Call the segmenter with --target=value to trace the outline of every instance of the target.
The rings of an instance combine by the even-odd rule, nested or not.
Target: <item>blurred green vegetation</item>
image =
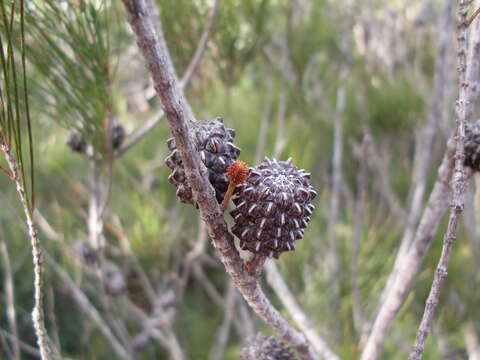
[[[406,15],[407,1],[396,1],[391,10],[403,21],[399,41],[406,51],[391,63],[393,46],[373,27],[388,20],[379,3],[371,1],[373,24],[363,24],[363,12],[353,16],[356,6],[349,1],[234,0],[221,2],[208,49],[186,92],[198,119],[222,116],[227,126],[237,129],[236,143],[242,150],[241,159],[254,164],[263,121],[267,124],[264,156],[292,157],[295,164],[311,172],[313,183],[319,194],[315,201],[316,210],[304,237],[295,252],[282,255],[277,264],[308,316],[342,359],[358,358],[360,336],[353,327],[351,273],[354,203],[358,195],[357,174],[363,160],[354,154],[367,126],[381,155],[385,159],[392,189],[402,205],[408,204],[416,132],[425,121],[434,68],[436,30],[435,17],[427,17],[420,28],[416,21],[423,16],[419,0],[414,2],[414,15]],[[99,308],[98,282],[80,269],[71,248],[78,241],[87,239],[88,190],[91,174],[88,160],[65,146],[70,131],[80,130],[106,160],[104,123],[110,115],[124,125],[129,134],[157,112],[161,104],[149,90],[150,84],[119,1],[48,1],[31,6],[27,39],[29,43],[32,114],[35,135],[37,209],[59,236],[55,241],[39,231],[45,248]],[[163,119],[143,140],[113,163],[109,203],[105,216],[107,222],[118,222],[134,253],[158,290],[168,287],[168,275],[175,271],[198,236],[198,213],[192,206],[179,203],[167,178],[170,172],[162,162],[169,152],[164,142],[171,136]],[[372,320],[402,237],[403,228],[382,197],[379,183],[384,174],[369,171],[365,217],[361,230],[358,277],[364,314]],[[439,336],[448,341],[451,351],[464,351],[462,327],[466,320],[479,321],[478,263],[471,235],[462,230],[455,247],[433,334],[428,339],[424,359],[440,359]],[[32,268],[27,240],[15,191],[5,176],[0,176],[0,194],[4,212],[0,210],[0,239],[7,242],[13,268],[20,338],[26,343],[35,344],[28,314],[32,306]],[[78,359],[112,359],[114,355],[108,343],[71,298],[68,288],[46,263],[47,303],[53,303],[63,356]],[[214,304],[201,286],[192,277],[177,308],[174,324],[181,345],[189,359],[207,359],[219,325],[223,322],[223,310]],[[164,32],[179,76],[186,69],[203,30],[211,1],[158,0]],[[339,219],[335,226],[341,269],[337,282],[340,290],[338,299],[328,287],[324,259],[328,250],[327,227],[331,193],[333,134],[337,88],[344,85],[347,98],[342,118],[344,135],[342,169],[343,179]],[[403,348],[411,348],[441,247],[444,226],[439,229],[420,274],[388,338],[382,358],[392,360],[406,358]],[[119,238],[106,227],[106,242],[116,250],[105,256],[127,270],[130,260],[121,254]],[[227,276],[221,267],[205,266],[205,271],[221,295],[226,293]],[[354,32],[363,26],[365,31],[372,30],[370,41],[379,41],[384,50],[361,50],[365,45]],[[438,136],[429,175],[429,190],[436,173],[446,134]],[[135,357],[139,359],[168,359],[166,351],[152,343]],[[233,329],[224,359],[237,359],[242,340]],[[9,329],[5,311],[0,312],[0,328]],[[0,285],[0,309],[5,309],[5,289]],[[102,176],[106,188],[110,182],[106,164]],[[282,309],[279,299],[265,286],[274,303]],[[58,18],[42,18],[49,7]],[[257,328],[270,334],[266,326],[256,319]],[[411,39],[420,33],[428,33],[413,45]],[[340,71],[347,71],[346,82],[340,82]],[[139,328],[129,324],[128,331],[135,335]],[[338,312],[332,314],[331,303],[338,302]],[[123,301],[121,296],[113,301],[119,308]],[[78,6],[77,11],[64,12],[70,6]],[[207,253],[215,257],[209,241]],[[48,328],[55,326],[47,316]],[[438,8],[440,1],[428,1]]]

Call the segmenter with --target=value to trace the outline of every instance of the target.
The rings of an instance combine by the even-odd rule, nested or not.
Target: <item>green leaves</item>
[[[4,153],[8,159],[11,167],[14,161],[15,167],[9,177],[17,177],[26,192],[30,194],[27,205],[30,211],[33,210],[34,164],[32,132],[28,101],[28,93],[26,69],[25,29],[24,12],[24,0],[11,1],[7,6],[6,2],[0,2],[0,112],[0,144]],[[26,162],[29,166],[29,173],[27,178],[26,172]],[[2,168],[3,173],[7,171]]]

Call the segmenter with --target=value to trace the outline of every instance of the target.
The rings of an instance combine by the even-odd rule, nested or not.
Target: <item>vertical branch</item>
[[[274,145],[273,156],[276,157],[280,156],[282,152],[286,145],[285,131],[286,113],[286,108],[287,98],[286,100],[287,91],[286,84],[282,83],[279,102],[278,107],[278,114],[277,125],[276,140]]]
[[[10,330],[13,336],[12,343],[12,356],[14,360],[20,360],[20,352],[18,338],[17,326],[15,308],[13,277],[9,256],[8,250],[5,242],[1,240],[0,245],[0,257],[4,270],[4,287],[6,306],[7,319],[9,324]]]
[[[447,229],[444,237],[441,255],[437,266],[429,295],[427,299],[424,313],[417,334],[413,350],[408,359],[411,360],[420,360],[423,354],[426,338],[428,337],[432,324],[434,313],[439,301],[441,290],[446,278],[449,260],[456,237],[457,230],[459,219],[463,211],[465,194],[468,184],[466,181],[467,171],[464,165],[465,156],[464,151],[465,125],[468,120],[467,115],[467,105],[470,101],[468,89],[469,85],[466,80],[467,58],[468,49],[467,42],[467,30],[468,26],[465,22],[467,18],[469,1],[465,0],[459,0],[458,56],[459,90],[459,98],[456,104],[456,120],[457,124],[456,137],[455,164],[454,172],[452,178],[453,195],[449,220]]]
[[[34,270],[34,305],[32,313],[32,319],[42,360],[49,360],[52,354],[48,342],[48,337],[44,322],[43,301],[43,280],[42,276],[43,272],[43,260],[42,251],[35,224],[34,225],[33,214],[29,206],[28,200],[26,196],[24,185],[18,168],[17,163],[8,146],[3,142],[3,138],[0,133],[0,147],[8,164],[24,211],[31,245]]]
[[[210,352],[209,359],[212,360],[220,360],[224,359],[225,351],[226,346],[230,335],[230,331],[235,311],[236,289],[232,281],[228,281],[227,289],[224,301],[225,305],[224,312],[224,318],[223,322],[219,328],[215,337],[215,342]]]
[[[268,80],[266,93],[267,93],[265,108],[263,112],[257,139],[257,146],[255,158],[255,164],[259,163],[262,159],[264,153],[270,119],[272,114],[274,96],[273,85],[273,80],[271,75]]]
[[[480,340],[476,331],[474,323],[472,321],[468,321],[466,325],[463,328],[463,335],[466,347],[469,360],[480,360]]]
[[[331,296],[333,308],[338,312],[339,284],[339,280],[340,262],[337,247],[336,227],[338,219],[340,196],[340,189],[342,182],[343,123],[343,119],[345,106],[345,86],[344,82],[347,74],[344,68],[340,74],[338,87],[336,97],[336,104],[334,120],[334,145],[332,161],[333,170],[333,174],[331,182],[331,191],[330,206],[328,218],[328,236],[329,248],[326,260],[327,287],[332,294]]]
[[[381,195],[389,207],[391,212],[403,223],[405,222],[406,214],[404,209],[398,197],[392,187],[388,167],[380,153],[381,149],[379,150],[371,132],[368,128],[368,133],[370,138],[369,155],[369,160],[371,164],[372,170],[379,174],[383,174],[378,178]]]
[[[466,119],[472,119],[476,108],[474,103],[478,100],[480,93],[480,22],[478,18],[470,25],[467,25],[470,29],[467,60],[468,68],[467,82],[469,82],[469,86],[467,88],[468,97],[472,103],[471,105],[466,108]],[[480,9],[480,1],[474,1],[475,8]]]
[[[413,240],[400,265],[395,279],[382,304],[375,319],[373,327],[366,345],[362,353],[362,360],[372,360],[378,357],[388,330],[407,296],[412,283],[418,273],[425,254],[429,247],[437,230],[441,220],[448,208],[448,204],[451,193],[450,181],[454,165],[455,142],[452,137],[448,142],[444,157],[438,171],[438,175],[424,212],[420,221]],[[468,65],[465,76],[466,81],[473,86],[478,83],[480,61],[475,61]],[[476,26],[471,32],[470,39],[472,47],[471,51],[477,54],[476,60],[480,55],[480,32]],[[466,114],[473,110],[469,108],[475,105],[470,98],[470,103],[466,103]],[[473,90],[468,85],[467,93]]]
[[[429,198],[428,202],[409,251],[404,258],[394,283],[379,311],[376,317],[371,331],[361,356],[361,360],[373,360],[378,358],[389,328],[402,305],[409,291],[410,287],[418,272],[424,257],[447,209],[451,191],[449,183],[453,169],[453,161],[455,146],[453,139],[450,139],[443,159],[438,171],[438,177]]]
[[[100,176],[101,171],[100,162],[95,159],[91,159],[91,174],[90,193],[88,217],[88,226],[89,240],[90,244],[95,251],[98,251],[104,247],[103,236],[103,226],[101,210],[102,196],[102,186]]]
[[[356,330],[361,336],[361,344],[364,340],[363,337],[365,329],[365,319],[362,311],[360,291],[358,281],[358,259],[360,251],[361,240],[364,218],[367,189],[367,162],[369,142],[369,136],[365,135],[362,143],[360,156],[359,159],[360,167],[357,178],[357,198],[355,208],[353,238],[353,244],[351,270],[351,277],[352,297],[353,301],[352,305],[353,319],[354,326]]]
[[[287,141],[285,137],[285,130],[287,103],[287,92],[288,88],[286,78],[283,76],[280,85],[280,93],[278,105],[277,123],[276,136],[276,140],[274,146],[273,153],[273,157],[279,157],[286,145]],[[284,34],[285,39],[282,43],[281,50],[281,69],[282,73],[287,73],[289,64],[289,50],[288,45],[287,36],[288,35]],[[289,21],[287,18],[287,22]]]
[[[432,157],[432,151],[433,141],[436,133],[437,123],[441,117],[441,111],[440,107],[445,94],[445,84],[449,70],[447,59],[449,45],[451,41],[451,33],[453,25],[453,19],[452,15],[453,5],[453,1],[446,0],[443,12],[437,27],[439,35],[438,40],[433,83],[433,90],[430,99],[426,124],[419,133],[416,139],[416,143],[413,170],[413,177],[411,189],[411,197],[405,229],[397,256],[391,273],[385,286],[384,295],[386,295],[391,287],[396,277],[404,255],[406,254],[413,240],[426,189],[427,177]]]
[[[51,285],[48,285],[46,296],[47,300],[46,308],[47,314],[46,316],[49,322],[50,326],[50,337],[56,349],[61,353],[61,345],[60,341],[59,332],[55,310],[55,296],[54,291]]]

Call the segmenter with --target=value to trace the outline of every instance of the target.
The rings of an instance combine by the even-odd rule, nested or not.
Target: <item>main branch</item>
[[[199,206],[201,213],[220,258],[235,285],[255,312],[286,342],[300,353],[303,359],[316,359],[317,357],[311,348],[304,335],[292,328],[273,306],[263,292],[258,283],[257,278],[249,275],[245,270],[241,259],[234,245],[233,237],[230,233],[220,208],[215,198],[213,189],[208,180],[206,170],[192,141],[190,131],[190,125],[195,119],[175,76],[173,65],[169,60],[168,51],[163,42],[157,41],[157,36],[147,10],[145,0],[122,0],[128,16],[128,20],[135,34],[137,43],[145,59],[147,67],[150,72],[155,89],[161,100],[166,117],[180,153],[188,180],[192,188],[196,202]]]

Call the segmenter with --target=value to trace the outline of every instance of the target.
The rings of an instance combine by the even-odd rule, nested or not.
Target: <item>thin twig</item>
[[[32,356],[36,357],[41,358],[40,352],[34,347],[31,346],[19,340],[18,337],[0,328],[0,335],[5,337],[11,341],[12,342],[18,342],[20,348],[26,353]]]
[[[11,333],[14,336],[12,342],[12,355],[13,359],[18,360],[20,359],[20,352],[19,348],[17,326],[15,308],[14,290],[13,281],[13,277],[8,250],[5,242],[0,240],[0,258],[3,266],[4,272],[4,288],[6,303],[6,309],[7,317]]]
[[[473,21],[480,13],[480,8],[479,8],[474,11],[474,12],[470,17],[461,23],[460,23],[459,27],[466,27],[470,26],[470,25]]]
[[[329,209],[327,223],[327,232],[328,250],[326,258],[322,260],[326,268],[326,286],[330,295],[329,301],[333,311],[337,312],[339,308],[340,288],[339,280],[340,276],[340,262],[337,244],[337,225],[340,207],[340,192],[343,176],[342,166],[343,148],[343,120],[346,103],[346,97],[345,80],[347,77],[347,71],[344,67],[339,74],[338,85],[336,96],[335,114],[333,118],[334,136],[332,163],[333,173],[331,179],[331,189]]]
[[[91,177],[89,202],[88,219],[88,233],[90,246],[97,252],[105,246],[103,234],[103,224],[101,211],[102,195],[102,186],[100,177],[101,167],[99,160],[91,160]]]
[[[360,249],[365,212],[365,208],[367,192],[367,164],[368,150],[370,139],[368,135],[365,135],[361,146],[359,160],[359,168],[357,179],[357,198],[355,206],[354,215],[353,246],[352,254],[351,269],[352,305],[353,321],[354,327],[358,334],[360,334],[360,343],[363,343],[367,339],[364,339],[365,327],[365,317],[362,310],[361,301],[360,290],[358,282],[358,261]]]
[[[220,0],[214,0],[214,2],[210,9],[208,13],[206,26],[203,31],[193,57],[190,62],[179,84],[183,88],[189,83],[192,77],[202,60],[209,40],[211,35],[215,18],[218,11],[219,4]]]
[[[371,331],[361,356],[361,360],[374,360],[378,358],[389,328],[402,305],[409,291],[411,285],[419,270],[425,254],[430,245],[444,215],[448,206],[451,190],[449,183],[453,169],[453,160],[455,147],[453,139],[450,139],[443,159],[438,171],[438,176],[430,196],[410,249],[408,253],[406,254],[399,270],[398,275],[376,317]]]
[[[429,295],[427,299],[424,313],[417,334],[413,350],[408,359],[411,360],[420,360],[423,354],[426,338],[428,337],[433,320],[435,310],[438,304],[442,287],[445,281],[448,271],[448,263],[456,237],[457,230],[459,219],[463,211],[465,194],[468,184],[466,180],[467,175],[467,171],[464,165],[465,154],[464,151],[465,125],[468,120],[466,110],[466,105],[470,100],[467,92],[468,84],[466,81],[467,57],[468,50],[467,41],[467,30],[468,26],[465,22],[468,12],[468,1],[464,0],[459,0],[459,21],[461,25],[458,32],[458,62],[459,84],[459,98],[456,104],[456,120],[457,124],[456,137],[455,168],[452,178],[453,195],[449,220],[448,225],[443,241],[442,252],[435,273],[434,278]]]
[[[469,360],[480,360],[480,340],[477,333],[474,323],[470,320],[463,327],[463,334],[464,340],[466,347]]]
[[[158,341],[160,345],[168,349],[170,356],[172,360],[184,360],[185,358],[177,338],[170,327],[166,325],[169,324],[169,320],[165,314],[161,311],[156,311],[153,317],[148,315],[141,309],[127,299],[126,304],[128,309],[137,319],[139,323],[143,325],[144,328],[142,332],[133,339],[133,347],[135,350],[139,350],[147,344],[150,337],[151,337]],[[157,328],[157,325],[162,325],[163,331]]]
[[[196,280],[203,288],[208,295],[217,306],[224,308],[224,300],[221,295],[212,283],[205,274],[201,265],[196,262],[193,265],[193,274]]]
[[[101,316],[97,309],[93,306],[88,298],[83,291],[79,288],[65,271],[58,264],[55,260],[46,253],[45,254],[45,258],[49,263],[51,267],[68,287],[73,298],[82,310],[92,321],[98,328],[107,341],[111,344],[112,348],[120,359],[127,360],[131,360],[131,358],[126,350],[117,339],[110,328],[106,324],[105,320]]]
[[[404,224],[406,217],[406,213],[397,195],[391,185],[388,167],[384,160],[384,156],[381,156],[374,137],[369,129],[367,128],[368,133],[371,139],[371,144],[369,148],[370,152],[369,157],[369,162],[373,171],[383,175],[378,177],[381,195],[385,200],[394,216],[398,218]]]
[[[220,360],[224,359],[226,345],[230,336],[230,331],[235,311],[236,289],[232,281],[229,281],[227,285],[227,289],[224,302],[225,302],[224,319],[217,332],[215,337],[215,341],[210,351],[209,360]]]
[[[149,18],[144,0],[123,0],[129,22],[135,35],[137,43],[144,57],[156,90],[163,104],[164,110],[182,159],[187,178],[192,188],[194,196],[221,260],[236,286],[253,309],[280,336],[291,346],[299,352],[304,359],[313,359],[317,358],[303,334],[293,329],[272,305],[261,289],[256,278],[251,276],[246,272],[242,261],[234,245],[233,237],[230,233],[222,213],[215,198],[213,189],[208,179],[206,171],[191,138],[189,124],[194,122],[195,118],[180,87],[177,82],[173,68],[166,55],[168,51],[163,42],[159,42]]]
[[[255,164],[259,163],[262,159],[264,153],[268,132],[269,125],[272,114],[274,98],[273,83],[272,75],[270,76],[267,81],[266,101],[265,106],[260,123],[257,140],[257,146],[255,158]]]
[[[265,266],[267,275],[266,278],[268,283],[275,292],[285,308],[297,325],[303,332],[314,348],[327,360],[338,360],[340,359],[328,346],[326,342],[319,334],[315,328],[311,323],[285,282],[274,262],[268,262]]]
[[[50,326],[50,332],[52,340],[55,346],[59,353],[61,353],[61,346],[59,332],[56,315],[55,310],[55,294],[53,289],[51,285],[48,285],[46,294],[47,302],[46,306],[47,312],[47,318],[49,322]]]
[[[215,0],[208,13],[207,17],[207,21],[194,54],[183,75],[179,83],[180,87],[183,89],[189,84],[191,79],[203,58],[212,32],[214,23],[218,9],[220,0]],[[164,116],[163,110],[159,110],[147,121],[140,127],[134,131],[119,149],[117,150],[115,155],[118,157],[122,155],[135,145],[155,127]]]
[[[378,312],[370,335],[362,354],[361,360],[373,360],[378,358],[388,330],[405,300],[413,281],[417,275],[426,252],[430,246],[442,218],[448,208],[448,204],[451,193],[450,180],[454,165],[453,159],[455,148],[454,140],[450,139],[447,144],[447,148],[443,159],[438,171],[438,177],[431,193],[413,240],[408,251],[405,255],[393,284]],[[480,27],[475,24],[476,30],[471,32],[471,49],[477,56],[470,54],[466,78],[467,82],[472,85],[467,88],[467,91],[472,93],[472,99],[479,94],[473,88],[477,88],[480,64],[478,60],[480,52]],[[466,113],[471,114],[475,105],[472,100],[467,106]],[[476,60],[470,62],[470,58]]]
[[[31,246],[34,269],[34,305],[32,313],[32,319],[42,360],[50,360],[52,352],[48,342],[48,336],[44,321],[43,302],[43,259],[41,245],[37,233],[36,227],[34,223],[32,212],[29,207],[24,186],[21,180],[19,171],[16,160],[11,153],[9,147],[3,142],[3,138],[0,137],[0,147],[3,152],[10,169],[26,218],[26,222]]]
[[[404,257],[410,247],[413,240],[421,211],[427,186],[427,177],[432,158],[432,151],[433,141],[437,131],[438,126],[437,124],[441,117],[441,104],[445,96],[445,84],[447,75],[450,70],[447,58],[451,41],[451,33],[453,26],[453,19],[452,15],[453,1],[446,0],[442,14],[437,27],[438,29],[437,51],[435,63],[435,70],[433,82],[433,90],[430,99],[426,123],[416,137],[416,142],[414,159],[412,184],[410,190],[410,204],[406,221],[405,229],[395,261],[393,268],[390,274],[383,292],[383,297],[387,295],[395,280]]]

